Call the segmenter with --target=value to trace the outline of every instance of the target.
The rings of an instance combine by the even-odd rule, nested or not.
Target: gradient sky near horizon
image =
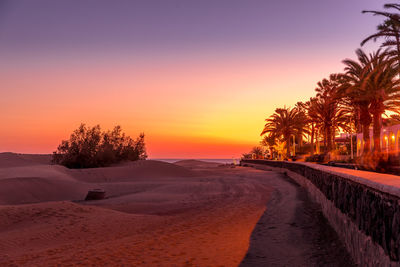
[[[0,152],[7,151],[27,153],[50,153],[82,122],[92,125],[99,124],[106,129],[118,124],[132,137],[144,131],[149,158],[235,158],[258,144],[265,119],[278,107],[292,106],[298,101],[304,101],[313,96],[316,83],[330,74],[343,71],[342,59],[354,57],[354,52],[362,39],[374,32],[381,19],[361,12],[366,9],[381,10],[385,1],[369,0],[304,0],[192,1],[188,0],[104,1],[75,0],[63,1],[0,0]],[[376,48],[377,44],[372,43],[365,46],[366,52]]]

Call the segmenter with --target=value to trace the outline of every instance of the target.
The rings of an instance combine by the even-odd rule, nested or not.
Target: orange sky
[[[214,56],[192,59],[191,63],[181,59],[159,61],[156,68],[145,62],[126,62],[116,65],[112,60],[105,62],[92,62],[96,59],[88,58],[78,62],[64,60],[65,64],[62,69],[57,68],[56,62],[51,61],[38,64],[28,72],[29,65],[24,69],[2,69],[2,83],[12,92],[2,99],[2,122],[7,126],[0,132],[0,146],[3,151],[11,151],[38,153],[48,153],[54,150],[61,139],[65,139],[82,122],[92,125],[99,123],[106,129],[119,123],[128,134],[135,136],[141,131],[145,131],[149,156],[157,157],[238,157],[260,141],[259,134],[266,118],[277,106],[293,105],[298,101],[308,99],[313,93],[316,77],[321,77],[341,67],[336,57],[320,56],[293,59],[268,57],[262,55],[238,56],[226,58]],[[25,78],[20,79],[22,71]]]

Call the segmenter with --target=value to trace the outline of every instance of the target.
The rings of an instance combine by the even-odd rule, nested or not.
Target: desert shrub
[[[144,140],[144,133],[140,134],[135,140],[123,133],[120,126],[116,126],[112,131],[102,132],[100,126],[88,127],[84,124],[81,124],[71,135],[69,140],[63,140],[54,153],[53,151],[53,163],[60,164],[70,168],[91,168],[108,166],[112,164],[124,161],[132,161],[146,159],[147,157]]]

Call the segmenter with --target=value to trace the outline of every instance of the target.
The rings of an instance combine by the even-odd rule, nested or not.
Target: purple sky
[[[281,51],[287,49],[311,49],[321,47],[333,48],[332,43],[340,47],[350,46],[355,49],[363,36],[374,31],[377,20],[370,15],[361,15],[361,9],[381,9],[383,1],[369,0],[346,0],[324,1],[318,0],[266,1],[234,1],[230,0],[222,1],[151,1],[90,1],[74,0],[66,1],[18,0],[2,1],[0,5],[0,47],[2,53],[58,53],[62,51],[128,51],[132,54],[173,52],[178,51],[215,50],[219,51],[234,50],[262,49],[274,51]]]

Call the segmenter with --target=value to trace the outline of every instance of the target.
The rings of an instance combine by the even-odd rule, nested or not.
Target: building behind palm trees
[[[400,154],[400,124],[396,124],[391,126],[383,127],[381,129],[380,139],[381,151],[384,153],[396,154]],[[358,132],[357,137],[357,156],[359,156],[363,154],[364,141],[363,140],[363,134]],[[370,142],[370,151],[373,151],[374,142]],[[370,136],[372,136],[372,129],[370,129]]]

